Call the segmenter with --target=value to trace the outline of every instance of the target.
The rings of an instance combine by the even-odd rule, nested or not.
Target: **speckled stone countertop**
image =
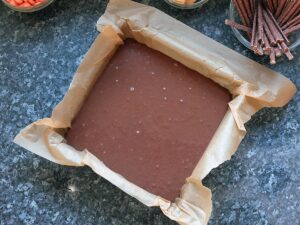
[[[107,2],[102,0],[77,0],[71,1],[59,0],[44,10],[34,14],[24,14],[13,12],[0,3],[0,145],[0,225],[33,224],[96,224],[103,225],[120,224],[142,225],[147,224],[161,225],[176,224],[166,218],[157,208],[148,208],[122,192],[111,184],[95,174],[88,167],[78,168],[60,166],[45,160],[11,143],[13,138],[21,128],[38,119],[49,116],[53,108],[62,98],[72,78],[74,72],[97,34],[95,23],[104,10]],[[248,134],[241,144],[236,155],[232,159],[211,172],[203,182],[213,191],[213,213],[209,224],[252,225],[300,225],[300,93],[285,107],[280,109],[265,109],[256,114],[247,125]],[[223,23],[228,14],[229,0],[212,0],[200,10],[183,11],[170,7],[161,0],[149,0],[149,4],[154,6],[229,47],[268,66],[268,60],[256,57],[236,40],[230,30]],[[283,61],[271,68],[284,74],[300,87],[300,47],[294,53],[296,58],[293,62]]]

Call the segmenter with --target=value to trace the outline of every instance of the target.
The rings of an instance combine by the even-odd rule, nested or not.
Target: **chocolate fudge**
[[[184,183],[186,178],[190,176],[201,157],[228,109],[228,103],[231,99],[231,95],[228,91],[211,80],[163,54],[131,39],[126,39],[124,44],[119,48],[94,86],[66,135],[67,143],[79,150],[87,149],[102,161],[111,169],[123,176],[131,182],[154,194],[159,195],[169,200],[173,200],[180,195],[180,190]]]

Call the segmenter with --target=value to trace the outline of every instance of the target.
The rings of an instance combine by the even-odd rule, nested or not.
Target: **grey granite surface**
[[[103,225],[118,224],[150,224],[161,225],[176,224],[166,218],[157,208],[148,208],[122,192],[87,168],[77,168],[60,166],[45,160],[13,144],[12,139],[21,128],[38,119],[49,116],[53,108],[62,98],[71,80],[73,74],[97,34],[95,23],[104,10],[107,2],[99,0],[59,0],[41,12],[30,14],[23,14],[11,11],[0,3],[0,157],[0,225],[31,224],[99,224]],[[300,135],[300,96],[299,92],[288,105],[279,109],[265,109],[256,114],[247,125],[248,134],[240,146],[237,153],[232,159],[211,172],[203,182],[213,191],[213,213],[209,224],[260,225],[300,225],[300,219]],[[161,0],[149,0],[150,4],[160,9],[197,30],[233,49],[268,66],[267,59],[256,57],[235,39],[230,29],[224,26],[223,21],[227,17],[229,0],[212,0],[200,10],[181,11],[170,7]],[[300,86],[300,49],[294,51],[296,58],[292,63],[284,60],[271,68],[284,74]]]

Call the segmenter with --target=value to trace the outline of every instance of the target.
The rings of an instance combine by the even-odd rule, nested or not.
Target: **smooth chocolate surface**
[[[131,39],[127,39],[124,45],[120,47],[95,85],[67,134],[67,143],[79,150],[87,149],[99,158],[110,168],[132,182],[150,192],[173,201],[179,195],[186,178],[190,176],[223,118],[228,108],[227,104],[232,98],[228,91],[212,81],[165,55]]]

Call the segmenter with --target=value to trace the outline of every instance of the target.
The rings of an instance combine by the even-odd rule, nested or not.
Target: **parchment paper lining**
[[[46,118],[35,122],[23,129],[15,138],[15,143],[49,160],[63,165],[76,166],[89,166],[98,174],[143,203],[148,206],[159,206],[165,215],[181,224],[188,225],[198,225],[207,224],[212,208],[211,191],[202,185],[202,180],[211,170],[230,158],[235,152],[246,132],[244,125],[254,113],[264,107],[280,107],[287,103],[296,92],[296,88],[291,81],[279,74],[229,49],[154,8],[126,0],[111,0],[104,14],[97,23],[98,29],[101,33],[96,39],[75,74],[69,89],[62,101],[55,107],[50,118]],[[186,181],[181,191],[181,196],[176,199],[174,203],[152,194],[128,181],[123,177],[111,170],[87,150],[78,151],[66,143],[63,135],[80,109],[87,95],[117,49],[122,43],[124,38],[133,38],[149,47],[157,50],[182,63],[188,67],[213,80],[230,91],[234,97],[229,104],[229,109],[202,157],[190,177]]]

